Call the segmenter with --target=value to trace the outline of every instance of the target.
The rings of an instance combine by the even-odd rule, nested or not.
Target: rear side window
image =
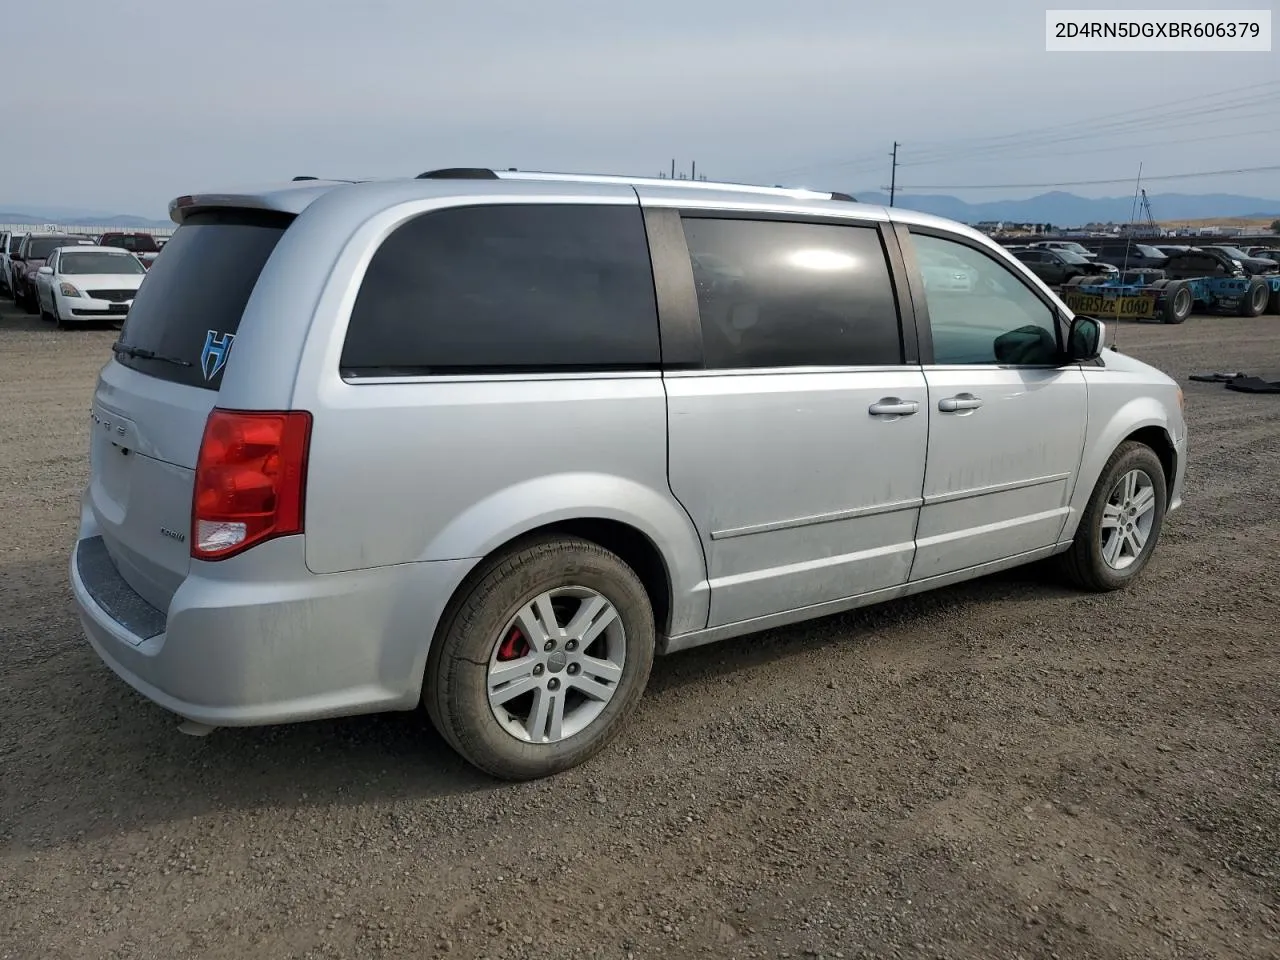
[[[683,226],[692,264],[699,306],[705,367],[713,369],[899,364],[902,358],[897,309],[886,258],[876,228],[781,221],[685,217]]]
[[[126,365],[165,380],[217,390],[246,305],[265,264],[292,219],[292,215],[228,210],[193,214],[175,232],[164,257],[157,260],[143,282],[122,329],[116,360]]]
[[[373,256],[353,308],[340,365],[345,376],[379,376],[467,373],[614,371],[657,368],[661,360],[653,280],[641,210],[632,205],[522,204],[461,207],[430,212],[408,221],[393,231]]]

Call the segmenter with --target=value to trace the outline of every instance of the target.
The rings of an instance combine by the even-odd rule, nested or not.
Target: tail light
[[[191,554],[194,559],[215,560],[225,558],[271,538],[302,533],[305,486],[312,417],[308,412],[241,412],[214,408],[207,419],[195,470],[192,518]]]

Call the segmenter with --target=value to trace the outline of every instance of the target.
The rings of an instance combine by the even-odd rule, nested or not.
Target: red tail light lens
[[[192,517],[191,556],[196,559],[217,560],[236,554],[256,544],[275,537],[302,533],[306,474],[312,418],[308,412],[242,412],[214,409],[207,419],[196,465]]]

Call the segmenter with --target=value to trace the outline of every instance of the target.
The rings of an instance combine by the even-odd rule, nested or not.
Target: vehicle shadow
[[[116,323],[102,320],[78,321],[64,329],[59,329],[52,321],[46,320],[37,314],[29,314],[10,301],[0,299],[0,336],[13,333],[38,333],[45,332],[72,335],[82,331],[113,331],[117,329]]]
[[[252,809],[319,808],[414,800],[417,816],[430,816],[434,805],[457,795],[541,789],[535,784],[506,784],[479,773],[450,749],[421,712],[377,715],[262,728],[219,729],[200,739],[179,734],[177,718],[146,700],[109,671],[84,640],[69,592],[65,559],[53,555],[40,563],[0,567],[0,636],[0,755],[5,757],[7,789],[0,794],[0,839],[13,849],[53,847],[82,838],[117,834],[217,812]],[[661,658],[655,663],[649,691],[649,709],[677,689],[859,639],[889,626],[927,635],[931,621],[946,610],[990,602],[1042,601],[1057,591],[1034,566],[910,598]],[[581,790],[594,776],[589,765],[556,778],[562,789]]]
[[[824,648],[845,645],[890,629],[918,633],[922,643],[927,640],[931,626],[953,612],[972,612],[983,607],[1078,597],[1079,593],[1064,585],[1046,561],[995,573],[951,586],[906,597],[684,651],[659,659],[648,687],[650,693],[712,679],[721,674],[737,673]]]

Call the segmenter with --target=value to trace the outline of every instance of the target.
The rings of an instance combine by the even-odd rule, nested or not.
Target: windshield
[[[59,269],[62,274],[113,274],[117,275],[146,273],[144,267],[132,255],[120,253],[100,252],[76,252],[62,255],[60,260]]]
[[[1225,245],[1216,245],[1216,249],[1220,250],[1226,253],[1230,256],[1236,259],[1249,259],[1249,256],[1243,251],[1236,247]]]
[[[1087,263],[1089,259],[1073,251],[1064,249],[1057,252],[1068,263],[1076,264]]]

